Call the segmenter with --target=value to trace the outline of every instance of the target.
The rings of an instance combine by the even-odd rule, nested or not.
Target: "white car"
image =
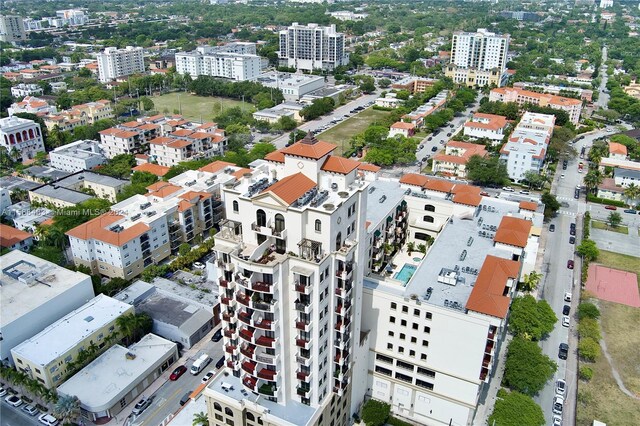
[[[195,262],[194,261],[193,266],[196,269],[203,270],[207,267],[202,263],[200,262]]]
[[[567,327],[571,326],[570,325],[570,317],[565,315],[562,319],[562,326]]]
[[[33,406],[31,405],[27,405],[22,408],[23,410],[24,411],[30,415],[33,416],[37,415],[39,412],[39,410]]]
[[[566,384],[565,380],[561,379],[559,379],[556,381],[556,385],[555,390],[556,394],[563,397],[566,391]]]
[[[561,174],[560,178],[563,179],[565,178],[565,174],[563,174],[565,173]]]
[[[562,426],[562,417],[558,415],[554,415],[553,418],[553,426]]]
[[[23,403],[23,402],[20,397],[19,397],[16,395],[11,395],[7,397],[6,396],[5,400],[8,404],[12,406],[17,407],[21,406]]]
[[[57,426],[59,422],[59,420],[49,414],[43,413],[38,418],[39,422],[47,426]]]
[[[570,292],[566,292],[564,295],[564,301],[567,302],[571,302],[572,294]]]
[[[554,414],[562,415],[563,407],[564,400],[563,398],[559,396],[555,396],[553,400],[552,410]]]
[[[132,411],[132,414],[137,415],[139,415],[150,406],[152,402],[150,398],[143,398],[137,402]]]
[[[6,395],[7,393],[6,389],[0,387],[0,397],[2,397]]]
[[[502,190],[508,192],[515,192],[513,188],[506,186],[508,187],[503,187]]]
[[[215,372],[213,371],[208,371],[202,379],[202,383],[206,383],[214,376]]]

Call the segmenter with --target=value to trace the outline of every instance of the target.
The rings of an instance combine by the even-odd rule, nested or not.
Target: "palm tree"
[[[637,199],[640,198],[640,185],[636,185],[632,182],[624,191],[624,196],[629,200],[632,202]]]
[[[70,396],[66,395],[60,397],[56,403],[54,407],[54,415],[61,419],[62,424],[74,423],[80,416],[81,412],[80,405],[80,401],[77,396]]]
[[[200,413],[195,413],[193,419],[193,426],[209,426],[209,420],[207,415],[203,412],[198,412]]]
[[[588,190],[592,192],[596,190],[598,185],[602,184],[603,178],[602,173],[598,170],[590,170],[585,176],[583,181]]]
[[[120,316],[116,320],[116,324],[124,341],[128,344],[129,340],[132,338],[134,333],[133,314],[128,314]]]
[[[530,292],[536,289],[539,284],[543,274],[533,271],[524,276],[524,280],[522,281],[522,285],[521,287],[523,291]]]

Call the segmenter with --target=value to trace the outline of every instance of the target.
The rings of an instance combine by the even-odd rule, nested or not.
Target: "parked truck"
[[[190,372],[192,375],[196,375],[200,373],[211,361],[211,358],[206,354],[202,354],[199,358],[194,361],[191,367]]]

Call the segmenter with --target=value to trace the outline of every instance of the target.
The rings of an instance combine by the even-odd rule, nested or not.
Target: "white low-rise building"
[[[305,106],[301,104],[292,102],[284,102],[271,108],[264,109],[253,113],[253,119],[260,121],[264,121],[271,124],[275,124],[283,117],[288,117],[298,122],[302,121],[300,113]]]
[[[505,135],[505,130],[507,126],[507,121],[505,117],[497,115],[480,113],[475,113],[471,119],[464,124],[464,135],[476,139],[488,139],[492,140],[494,144],[502,141]]]
[[[401,105],[403,101],[397,98],[396,98],[394,94],[388,94],[384,97],[380,97],[375,100],[375,105],[379,107],[388,108],[396,108],[400,105]]]
[[[119,336],[119,331],[116,322],[120,316],[134,313],[134,307],[105,295],[101,294],[47,327],[39,333],[16,346],[11,351],[14,364],[18,370],[39,381],[47,388],[51,388],[59,386],[73,369],[69,369],[68,364],[75,362],[82,351],[89,350],[90,345],[98,350],[103,349],[108,343],[109,335]]]
[[[25,113],[37,115],[41,116],[50,114],[54,114],[57,112],[57,108],[53,105],[49,105],[45,100],[31,96],[26,96],[22,101],[13,103],[7,110],[8,114],[11,116],[20,113]]]
[[[334,12],[329,12],[330,16],[338,20],[343,21],[359,21],[365,19],[369,15],[366,13],[355,13],[351,11],[336,11]]]
[[[0,330],[2,334],[2,343],[0,347],[1,362],[13,365],[10,351],[20,343],[32,337],[54,322],[81,306],[94,297],[94,293],[90,275],[72,271],[27,253],[12,251],[0,257],[1,270],[0,303],[2,314],[0,318]]]
[[[27,96],[39,96],[43,94],[43,90],[42,87],[36,84],[31,84],[21,83],[11,87],[11,93],[12,97],[17,98],[21,98]]]
[[[194,129],[181,128],[164,136],[157,137],[149,141],[149,154],[160,166],[170,167],[186,161],[191,161],[197,159],[205,159],[223,155],[227,142],[223,129],[218,129],[214,122]]]
[[[255,78],[255,81],[266,87],[273,88],[281,90],[284,96],[285,100],[295,102],[301,99],[304,95],[325,87],[325,80],[323,76],[310,75],[273,71],[261,74]]]
[[[45,151],[42,132],[39,124],[31,120],[21,118],[14,116],[0,119],[0,146],[4,147],[9,155],[16,149],[18,160],[23,161],[34,158],[37,153]]]
[[[79,397],[82,416],[88,422],[105,421],[117,415],[128,405],[140,397],[148,386],[161,376],[179,357],[176,344],[153,334],[148,334],[139,341],[128,348],[118,345],[113,346],[56,389],[59,394],[65,396],[75,396]]]
[[[70,172],[74,172],[93,169],[95,167],[105,163],[107,160],[103,154],[97,141],[89,140],[82,140],[56,148],[49,153],[50,165],[57,169]]]
[[[24,231],[34,234],[36,231],[38,225],[54,217],[54,212],[51,210],[43,207],[35,208],[31,208],[29,203],[25,203],[27,207],[25,208],[17,209],[14,213],[15,215],[12,220],[15,228]],[[40,239],[40,238],[37,232],[34,236],[35,241]]]

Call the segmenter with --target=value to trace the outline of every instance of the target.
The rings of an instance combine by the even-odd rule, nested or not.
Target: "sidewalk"
[[[481,404],[479,402],[473,422],[474,425],[488,425],[488,419],[492,412],[497,398],[497,393],[500,388],[502,383],[506,358],[506,350],[513,336],[507,333],[504,340],[501,344],[499,355],[498,362],[495,368],[494,374],[490,381],[490,383],[485,400]]]
[[[136,403],[143,397],[149,397],[155,394],[169,379],[169,377],[174,369],[180,365],[186,365],[190,359],[195,359],[198,352],[202,350],[202,346],[208,342],[219,327],[215,327],[210,333],[205,336],[191,348],[184,351],[183,355],[168,369],[144,390],[140,396],[131,401],[131,403],[115,416],[108,422],[103,424],[109,426],[128,425],[129,423],[131,413]]]

